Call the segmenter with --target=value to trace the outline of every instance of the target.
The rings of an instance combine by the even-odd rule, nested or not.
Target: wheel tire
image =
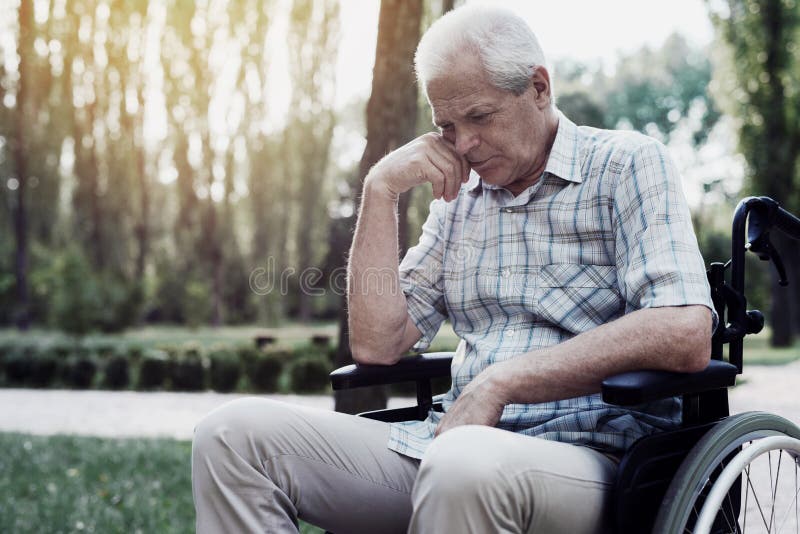
[[[666,493],[653,529],[653,534],[671,534],[691,532],[698,513],[697,502],[702,502],[713,484],[707,484],[737,452],[742,444],[771,436],[788,436],[800,440],[800,428],[791,422],[777,415],[761,412],[746,412],[726,418],[707,432],[693,448],[677,472]]]

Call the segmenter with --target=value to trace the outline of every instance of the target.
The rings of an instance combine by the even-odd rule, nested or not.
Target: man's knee
[[[193,454],[211,457],[220,452],[235,449],[243,452],[253,447],[255,429],[259,429],[262,434],[269,435],[269,427],[273,424],[277,424],[286,417],[281,414],[282,404],[254,397],[245,397],[227,403],[211,411],[198,422],[194,429],[193,446]]]
[[[497,462],[483,444],[486,432],[495,429],[479,426],[462,426],[450,430],[435,439],[428,448],[421,463],[417,483],[419,485],[429,486],[431,491],[436,492],[440,497],[451,493],[456,497],[465,493],[490,486],[500,473]]]

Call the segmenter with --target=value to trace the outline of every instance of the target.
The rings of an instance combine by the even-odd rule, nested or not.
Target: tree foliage
[[[587,65],[568,60],[558,63],[555,67],[555,87],[558,107],[577,123],[597,127],[631,129],[647,133],[669,144],[673,132],[682,123],[689,123],[694,145],[702,144],[721,115],[708,89],[712,74],[711,64],[704,50],[693,48],[680,34],[673,34],[657,49],[645,47],[620,57],[613,75],[608,74],[598,65]]]
[[[738,120],[740,149],[747,160],[748,190],[754,194],[770,196],[793,211],[800,209],[800,73],[800,12],[796,0],[728,0],[711,13],[720,38],[717,73],[714,83],[720,102]],[[800,290],[788,291],[777,284],[777,278],[773,275],[771,320],[774,346],[789,346],[792,342],[793,330],[800,330]],[[782,253],[795,288],[800,282],[800,254],[795,244],[776,235],[772,238]]]
[[[0,42],[0,71],[0,172],[3,198],[0,213],[14,231],[0,233],[4,269],[0,281],[1,322],[29,318],[41,324],[62,323],[52,301],[76,301],[78,290],[53,277],[55,259],[66,253],[98,289],[86,292],[110,310],[116,297],[126,299],[124,317],[105,322],[95,317],[89,328],[118,328],[147,319],[223,323],[255,320],[260,301],[248,284],[251,271],[268,256],[280,257],[284,266],[300,261],[307,267],[320,259],[324,225],[328,146],[333,132],[332,101],[338,32],[338,4],[331,0],[298,0],[280,10],[272,1],[242,0],[227,2],[84,0],[39,3],[24,0],[17,6],[4,6],[0,21],[15,37]],[[294,45],[288,52],[293,87],[292,113],[270,108],[271,66],[277,41],[288,38]],[[289,29],[276,37],[274,19],[283,19]],[[304,214],[294,207],[309,204]]]
[[[363,176],[377,159],[430,127],[427,107],[421,105],[412,70],[412,56],[422,29],[454,5],[447,1],[382,2],[371,97],[333,109],[340,38],[339,3],[334,0],[251,0],[211,1],[80,0],[43,2],[19,0],[0,9],[0,152],[0,324],[26,323],[59,326],[79,334],[92,329],[115,330],[143,321],[197,324],[332,318],[342,309],[335,277],[344,264]],[[718,115],[706,90],[711,73],[707,55],[674,36],[661,49],[641,50],[622,58],[613,75],[591,65],[555,65],[554,77],[559,106],[576,122],[603,127],[628,126],[670,139],[678,125],[691,121],[696,142],[700,144]],[[430,191],[420,190],[404,197],[399,212],[402,248],[413,242],[427,213]],[[267,295],[254,290],[252,277],[259,268],[267,268],[274,284]],[[364,148],[361,160],[340,163],[342,147],[351,151]],[[300,280],[300,274],[319,267],[324,277]],[[786,124],[795,125],[797,109],[786,112]],[[340,359],[347,361],[347,337],[343,334]],[[798,93],[786,82],[786,102]],[[748,44],[760,34],[748,28]],[[328,290],[324,299],[314,295],[320,288]]]

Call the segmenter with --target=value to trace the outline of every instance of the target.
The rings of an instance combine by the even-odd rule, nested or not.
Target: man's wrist
[[[487,382],[494,396],[500,400],[503,405],[511,404],[513,395],[512,391],[514,380],[513,370],[509,364],[510,360],[494,363],[484,371],[488,374]]]
[[[373,174],[374,170],[373,170],[366,177],[364,185],[364,197],[375,197],[395,203],[399,203],[399,194],[394,192],[388,187],[386,185],[384,180],[379,176]]]

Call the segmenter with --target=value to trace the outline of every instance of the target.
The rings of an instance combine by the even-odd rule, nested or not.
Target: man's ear
[[[544,109],[551,106],[552,97],[549,73],[545,67],[539,66],[534,69],[531,78],[531,85],[535,92],[535,101],[539,109]]]

